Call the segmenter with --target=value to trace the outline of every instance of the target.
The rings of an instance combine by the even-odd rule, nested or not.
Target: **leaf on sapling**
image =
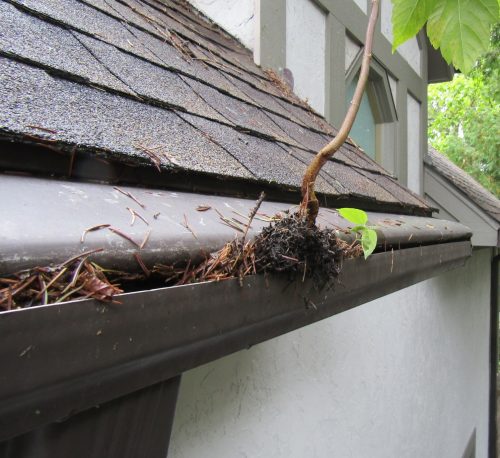
[[[337,210],[341,216],[345,219],[356,225],[365,226],[367,222],[368,218],[366,213],[362,210],[354,208],[341,208]]]
[[[362,210],[351,208],[342,208],[337,210],[341,216],[355,225],[351,230],[353,232],[361,233],[361,244],[365,259],[367,259],[373,252],[377,244],[377,234],[375,230],[367,226],[368,218],[367,214]]]
[[[361,243],[365,259],[367,259],[373,252],[376,247],[377,243],[377,234],[375,230],[369,228],[365,228],[362,232]]]

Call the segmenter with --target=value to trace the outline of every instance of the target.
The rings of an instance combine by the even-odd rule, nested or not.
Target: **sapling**
[[[393,53],[398,46],[414,36],[427,24],[427,34],[433,46],[440,49],[446,61],[465,72],[469,71],[478,57],[488,47],[490,26],[499,20],[500,0],[482,0],[463,2],[452,0],[392,0],[394,10],[392,18],[394,34]],[[356,117],[369,76],[375,28],[379,11],[379,0],[371,0],[371,10],[367,26],[363,56],[359,77],[351,103],[337,135],[317,153],[307,168],[303,178],[301,189],[302,197],[299,214],[305,218],[310,227],[315,226],[319,208],[319,202],[315,193],[315,182],[322,167],[339,149],[347,139]],[[361,241],[366,258],[376,246],[376,232],[363,224],[357,224],[357,230],[361,235]],[[351,210],[350,217],[354,214]]]

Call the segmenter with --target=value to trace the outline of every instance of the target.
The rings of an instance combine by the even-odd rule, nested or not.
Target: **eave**
[[[451,181],[427,164],[424,164],[424,189],[426,194],[430,199],[435,207],[439,208],[445,214],[459,222],[468,226],[472,231],[472,237],[471,241],[474,247],[500,247],[500,224],[489,214],[453,183]]]

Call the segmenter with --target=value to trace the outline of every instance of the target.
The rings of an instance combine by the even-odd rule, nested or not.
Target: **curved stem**
[[[314,225],[319,209],[319,203],[315,194],[314,189],[315,181],[322,167],[326,162],[343,144],[348,136],[356,117],[366,85],[368,79],[372,54],[373,40],[376,22],[378,17],[379,5],[379,0],[371,0],[371,10],[366,33],[364,52],[358,82],[349,108],[338,133],[333,140],[320,150],[309,165],[305,172],[301,188],[302,196],[301,213],[306,214],[309,225]]]

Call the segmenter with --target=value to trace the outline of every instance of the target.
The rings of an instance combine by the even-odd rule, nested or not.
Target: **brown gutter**
[[[3,338],[0,357],[4,369],[0,375],[0,442],[42,426],[171,378],[187,370],[344,311],[462,265],[472,252],[469,241],[463,241],[411,248],[376,254],[366,261],[358,258],[345,261],[338,283],[331,290],[318,292],[308,283],[297,282],[291,283],[281,278],[259,276],[246,278],[240,287],[238,280],[190,285],[119,295],[120,305],[105,305],[92,300],[45,306],[0,313],[0,334]]]

